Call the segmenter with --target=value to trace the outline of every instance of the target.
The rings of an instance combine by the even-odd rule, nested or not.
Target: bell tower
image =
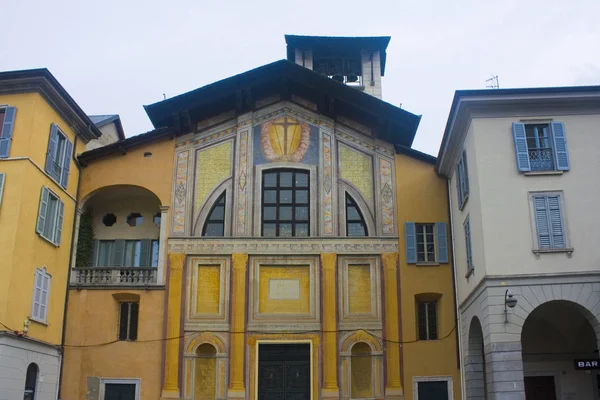
[[[385,73],[386,50],[390,40],[390,36],[376,37],[332,37],[285,35],[287,47],[287,59],[299,65],[324,75],[343,84],[356,88],[382,100],[382,85],[381,78]]]

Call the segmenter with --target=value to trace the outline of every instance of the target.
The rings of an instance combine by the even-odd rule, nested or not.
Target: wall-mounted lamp
[[[505,316],[505,323],[508,323],[508,308],[512,308],[511,309],[515,307],[517,303],[517,299],[512,295],[514,294],[509,293],[509,289],[507,289],[505,293],[505,300],[504,304],[505,306],[504,310]]]

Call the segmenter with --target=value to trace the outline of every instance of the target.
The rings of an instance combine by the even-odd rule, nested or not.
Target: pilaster
[[[397,267],[398,269],[398,253],[381,253],[383,267],[385,296],[385,304],[386,366],[387,377],[385,391],[386,398],[398,398],[399,399],[403,397],[403,391],[400,374],[400,355],[399,332],[399,323],[398,308],[399,300]]]
[[[322,302],[323,308],[323,375],[323,379],[322,398],[339,398],[339,390],[337,378],[337,367],[338,363],[337,344],[336,301],[336,267],[337,257],[336,253],[321,253],[322,288],[323,298]]]
[[[245,326],[246,279],[248,257],[248,253],[236,253],[232,255],[232,275],[231,326],[230,359],[230,378],[228,394],[228,398],[245,398],[244,372],[245,358],[244,352]]]

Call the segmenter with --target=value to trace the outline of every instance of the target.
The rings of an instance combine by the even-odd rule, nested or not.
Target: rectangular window
[[[151,240],[147,239],[137,240],[127,240],[117,239],[115,240],[103,240],[97,241],[97,250],[93,258],[90,266],[105,267],[158,267],[158,240]]]
[[[455,177],[457,189],[458,205],[461,210],[463,209],[469,195],[469,189],[468,170],[467,163],[466,150],[463,151],[459,160],[456,167]]]
[[[121,302],[120,305],[120,309],[118,337],[120,341],[135,341],[137,337],[138,320],[139,304],[134,302]]]
[[[44,268],[36,270],[34,281],[34,289],[31,313],[31,319],[45,323],[47,318],[49,295],[51,281],[51,277]]]
[[[470,231],[470,221],[468,217],[466,218],[464,225],[465,236],[466,252],[466,258],[467,266],[469,271],[474,268],[473,264],[472,255],[471,232]]]
[[[513,136],[518,169],[520,171],[544,171],[569,170],[570,166],[567,148],[564,125],[560,122],[552,122],[548,123],[537,123],[533,124],[515,123],[512,124]]]
[[[417,381],[417,397],[415,397],[415,400],[447,400],[452,397],[450,397],[450,388],[449,381],[443,379],[435,378],[434,379],[428,378],[424,378],[428,381]]]
[[[36,232],[57,246],[60,245],[62,229],[64,205],[58,196],[45,187],[43,187],[42,190],[40,203],[38,213],[38,219],[36,228]]]
[[[309,188],[309,173],[305,171],[291,170],[271,170],[263,173],[262,190],[262,236],[278,237],[309,236],[310,195]]]
[[[65,134],[59,129],[57,125],[52,124],[50,134],[45,167],[46,172],[53,178],[60,183],[63,188],[67,187],[70,164],[73,147],[71,142],[67,138]]]
[[[553,192],[555,193],[531,193],[531,199],[535,223],[536,239],[536,249],[542,250],[547,249],[565,249],[567,246],[565,231],[564,217],[562,209],[562,198],[561,193]]]
[[[435,252],[434,229],[434,224],[416,224],[416,233],[417,255],[417,262],[436,262]]]
[[[140,400],[140,389],[141,383],[140,379],[109,379],[101,378],[100,381],[99,393],[97,395],[99,400]]]
[[[418,334],[419,340],[438,340],[437,306],[437,302],[433,301],[431,302],[418,302],[417,305]]]
[[[16,107],[4,107],[0,109],[0,158],[5,158],[9,157],[10,150],[16,113]]]

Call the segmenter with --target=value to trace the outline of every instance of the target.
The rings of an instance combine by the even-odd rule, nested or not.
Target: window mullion
[[[127,325],[126,329],[127,333],[126,338],[128,340],[130,340],[130,336],[131,320],[131,309],[132,303],[127,303]]]

